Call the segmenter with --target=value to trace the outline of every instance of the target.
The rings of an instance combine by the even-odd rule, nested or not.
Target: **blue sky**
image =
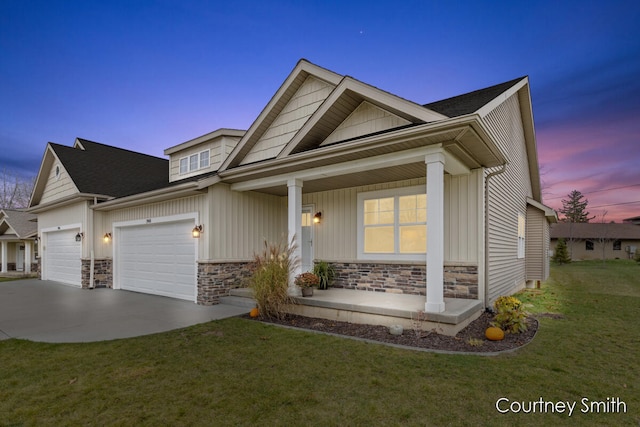
[[[20,1],[0,0],[0,166],[35,176],[48,141],[72,146],[76,136],[162,157],[164,149],[222,127],[247,129],[301,57],[418,103],[427,103],[526,75],[530,78],[540,164],[543,171],[545,202],[557,209],[563,196],[576,189],[586,194],[592,215],[608,211],[608,221],[640,214],[640,5],[635,1],[595,1],[460,2],[448,1],[392,2],[284,1],[280,2],[135,1]]]

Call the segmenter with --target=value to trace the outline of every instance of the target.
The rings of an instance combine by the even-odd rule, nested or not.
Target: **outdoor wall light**
[[[321,222],[322,218],[322,214],[321,212],[317,212],[314,216],[313,219],[313,223],[315,224],[319,224]]]
[[[195,238],[199,238],[201,234],[202,232],[203,234],[203,225],[197,225],[193,228],[192,233],[192,237]]]
[[[75,239],[76,242],[81,242],[84,236],[84,233],[82,232],[80,232],[76,234]]]
[[[103,239],[105,243],[109,243],[112,238],[112,234],[108,232],[104,235]]]

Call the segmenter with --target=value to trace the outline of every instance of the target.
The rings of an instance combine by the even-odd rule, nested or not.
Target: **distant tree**
[[[601,245],[602,249],[602,258],[603,264],[606,263],[606,248],[608,243],[612,243],[614,239],[611,236],[609,224],[606,220],[606,216],[608,211],[604,210],[600,216],[598,221],[601,225],[599,232],[598,241]]]
[[[595,216],[589,217],[589,212],[585,210],[588,204],[588,200],[584,198],[583,194],[576,190],[574,190],[568,194],[568,199],[562,199],[562,208],[559,212],[564,215],[563,222],[576,223],[586,223],[595,218]]]
[[[0,171],[0,209],[15,209],[26,208],[28,206],[35,182],[35,178],[27,178],[12,170],[3,167]]]
[[[553,262],[561,265],[571,263],[571,258],[568,252],[566,243],[563,237],[558,240],[552,260]]]

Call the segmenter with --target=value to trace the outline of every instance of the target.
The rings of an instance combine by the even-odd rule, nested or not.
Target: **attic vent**
[[[60,166],[58,165],[56,165],[55,170],[55,178],[58,179],[60,178]]]

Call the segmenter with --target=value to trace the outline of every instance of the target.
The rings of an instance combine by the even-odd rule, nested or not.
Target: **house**
[[[422,295],[426,313],[446,313],[449,297],[471,302],[474,317],[500,295],[508,294],[548,277],[549,223],[556,221],[555,212],[541,203],[540,183],[528,77],[524,77],[448,99],[421,105],[301,59],[247,130],[221,129],[164,150],[168,161],[77,138],[72,148],[51,143],[47,144],[29,209],[38,215],[38,234],[42,240],[42,278],[84,287],[103,286],[181,298],[203,304],[214,304],[248,275],[251,258],[266,241],[295,238],[301,263],[296,272],[311,270],[314,260],[327,260],[337,270],[336,288]]]
[[[27,274],[36,273],[38,265],[36,261],[37,245],[36,237],[37,233],[36,215],[20,210],[1,209],[0,212],[0,273],[21,272]]]
[[[640,226],[629,223],[556,223],[551,228],[551,247],[554,251],[559,238],[564,238],[570,255],[573,260],[629,259],[633,259],[640,245]]]
[[[640,216],[635,216],[637,217],[634,217],[623,219],[623,223],[628,223],[636,225],[640,225]]]

